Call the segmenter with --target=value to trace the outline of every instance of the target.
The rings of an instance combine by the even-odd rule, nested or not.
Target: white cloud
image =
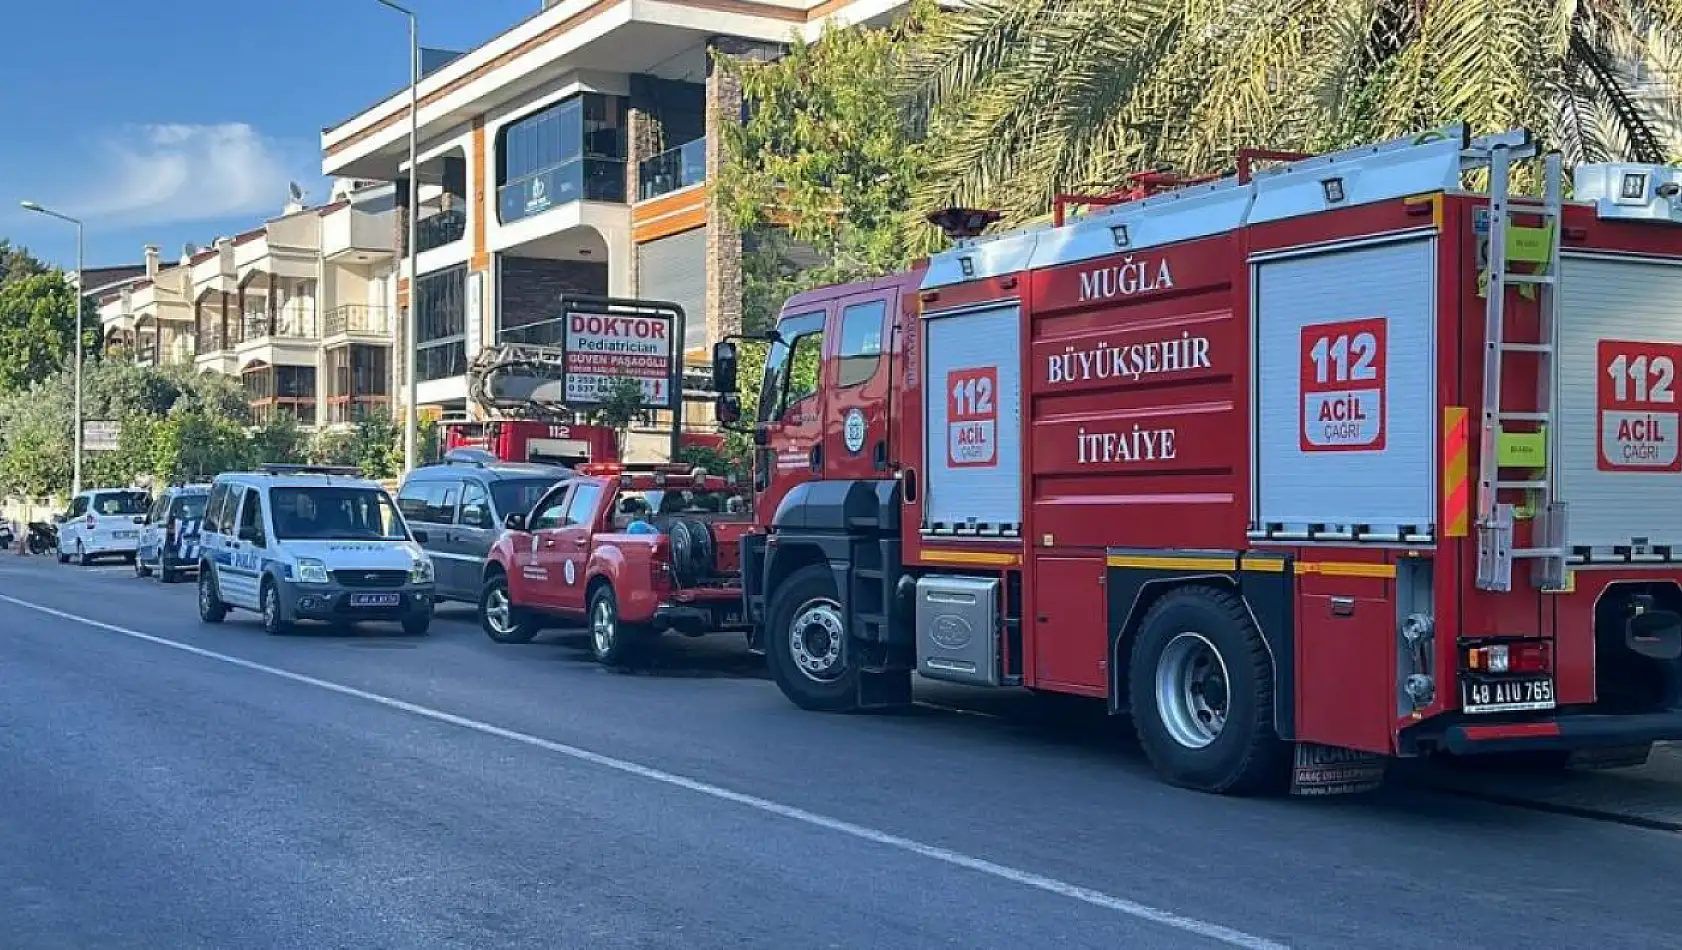
[[[245,122],[207,125],[185,124],[127,126],[104,140],[94,167],[82,173],[76,197],[65,202],[90,221],[160,224],[249,215],[271,216],[279,213],[286,200],[289,181],[312,182],[314,156],[267,137]]]

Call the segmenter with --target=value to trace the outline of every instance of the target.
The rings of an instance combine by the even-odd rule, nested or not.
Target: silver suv
[[[442,462],[415,469],[403,483],[396,499],[406,521],[426,534],[420,544],[434,563],[437,598],[477,604],[483,582],[483,571],[489,550],[504,530],[503,520],[510,513],[526,514],[549,487],[574,476],[570,469],[542,464],[503,462],[479,450],[464,449],[451,452]]]

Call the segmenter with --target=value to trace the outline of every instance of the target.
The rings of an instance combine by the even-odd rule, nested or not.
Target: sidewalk
[[[1531,806],[1612,818],[1646,826],[1682,831],[1682,743],[1657,743],[1646,765],[1636,768],[1604,770],[1572,770],[1564,772],[1487,771],[1438,766],[1409,770],[1405,780],[1423,787],[1459,792]]]

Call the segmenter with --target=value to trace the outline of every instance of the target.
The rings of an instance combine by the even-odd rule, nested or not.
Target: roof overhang
[[[907,5],[907,0],[837,0],[814,4],[799,0],[566,0],[532,17],[422,79],[418,89],[419,138],[422,144],[561,81],[569,73],[596,71],[615,74],[658,73],[682,54],[718,36],[771,44],[787,43],[794,35],[816,35],[825,22],[876,22]],[[324,175],[390,180],[407,158],[409,89],[405,87],[383,101],[322,133]]]

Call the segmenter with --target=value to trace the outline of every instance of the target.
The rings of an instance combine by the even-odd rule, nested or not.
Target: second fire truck
[[[805,293],[787,302],[772,337],[754,425],[758,530],[743,541],[744,607],[781,691],[808,710],[845,711],[908,703],[912,677],[1089,696],[1132,718],[1150,762],[1170,782],[1214,792],[1336,793],[1372,787],[1390,757],[1438,753],[1599,754],[1602,764],[1642,762],[1654,740],[1682,738],[1682,428],[1676,374],[1682,350],[1682,169],[1627,165],[1581,165],[1566,202],[1561,161],[1522,132],[1478,138],[1461,128],[1255,169],[1245,154],[1236,175],[1121,201],[1063,224],[976,238],[990,214],[954,212],[944,217],[956,246],[894,277]],[[715,350],[721,419],[737,413],[735,344]],[[1513,193],[1522,174],[1541,184],[1539,198]],[[1463,189],[1469,173],[1487,176],[1487,192]]]

